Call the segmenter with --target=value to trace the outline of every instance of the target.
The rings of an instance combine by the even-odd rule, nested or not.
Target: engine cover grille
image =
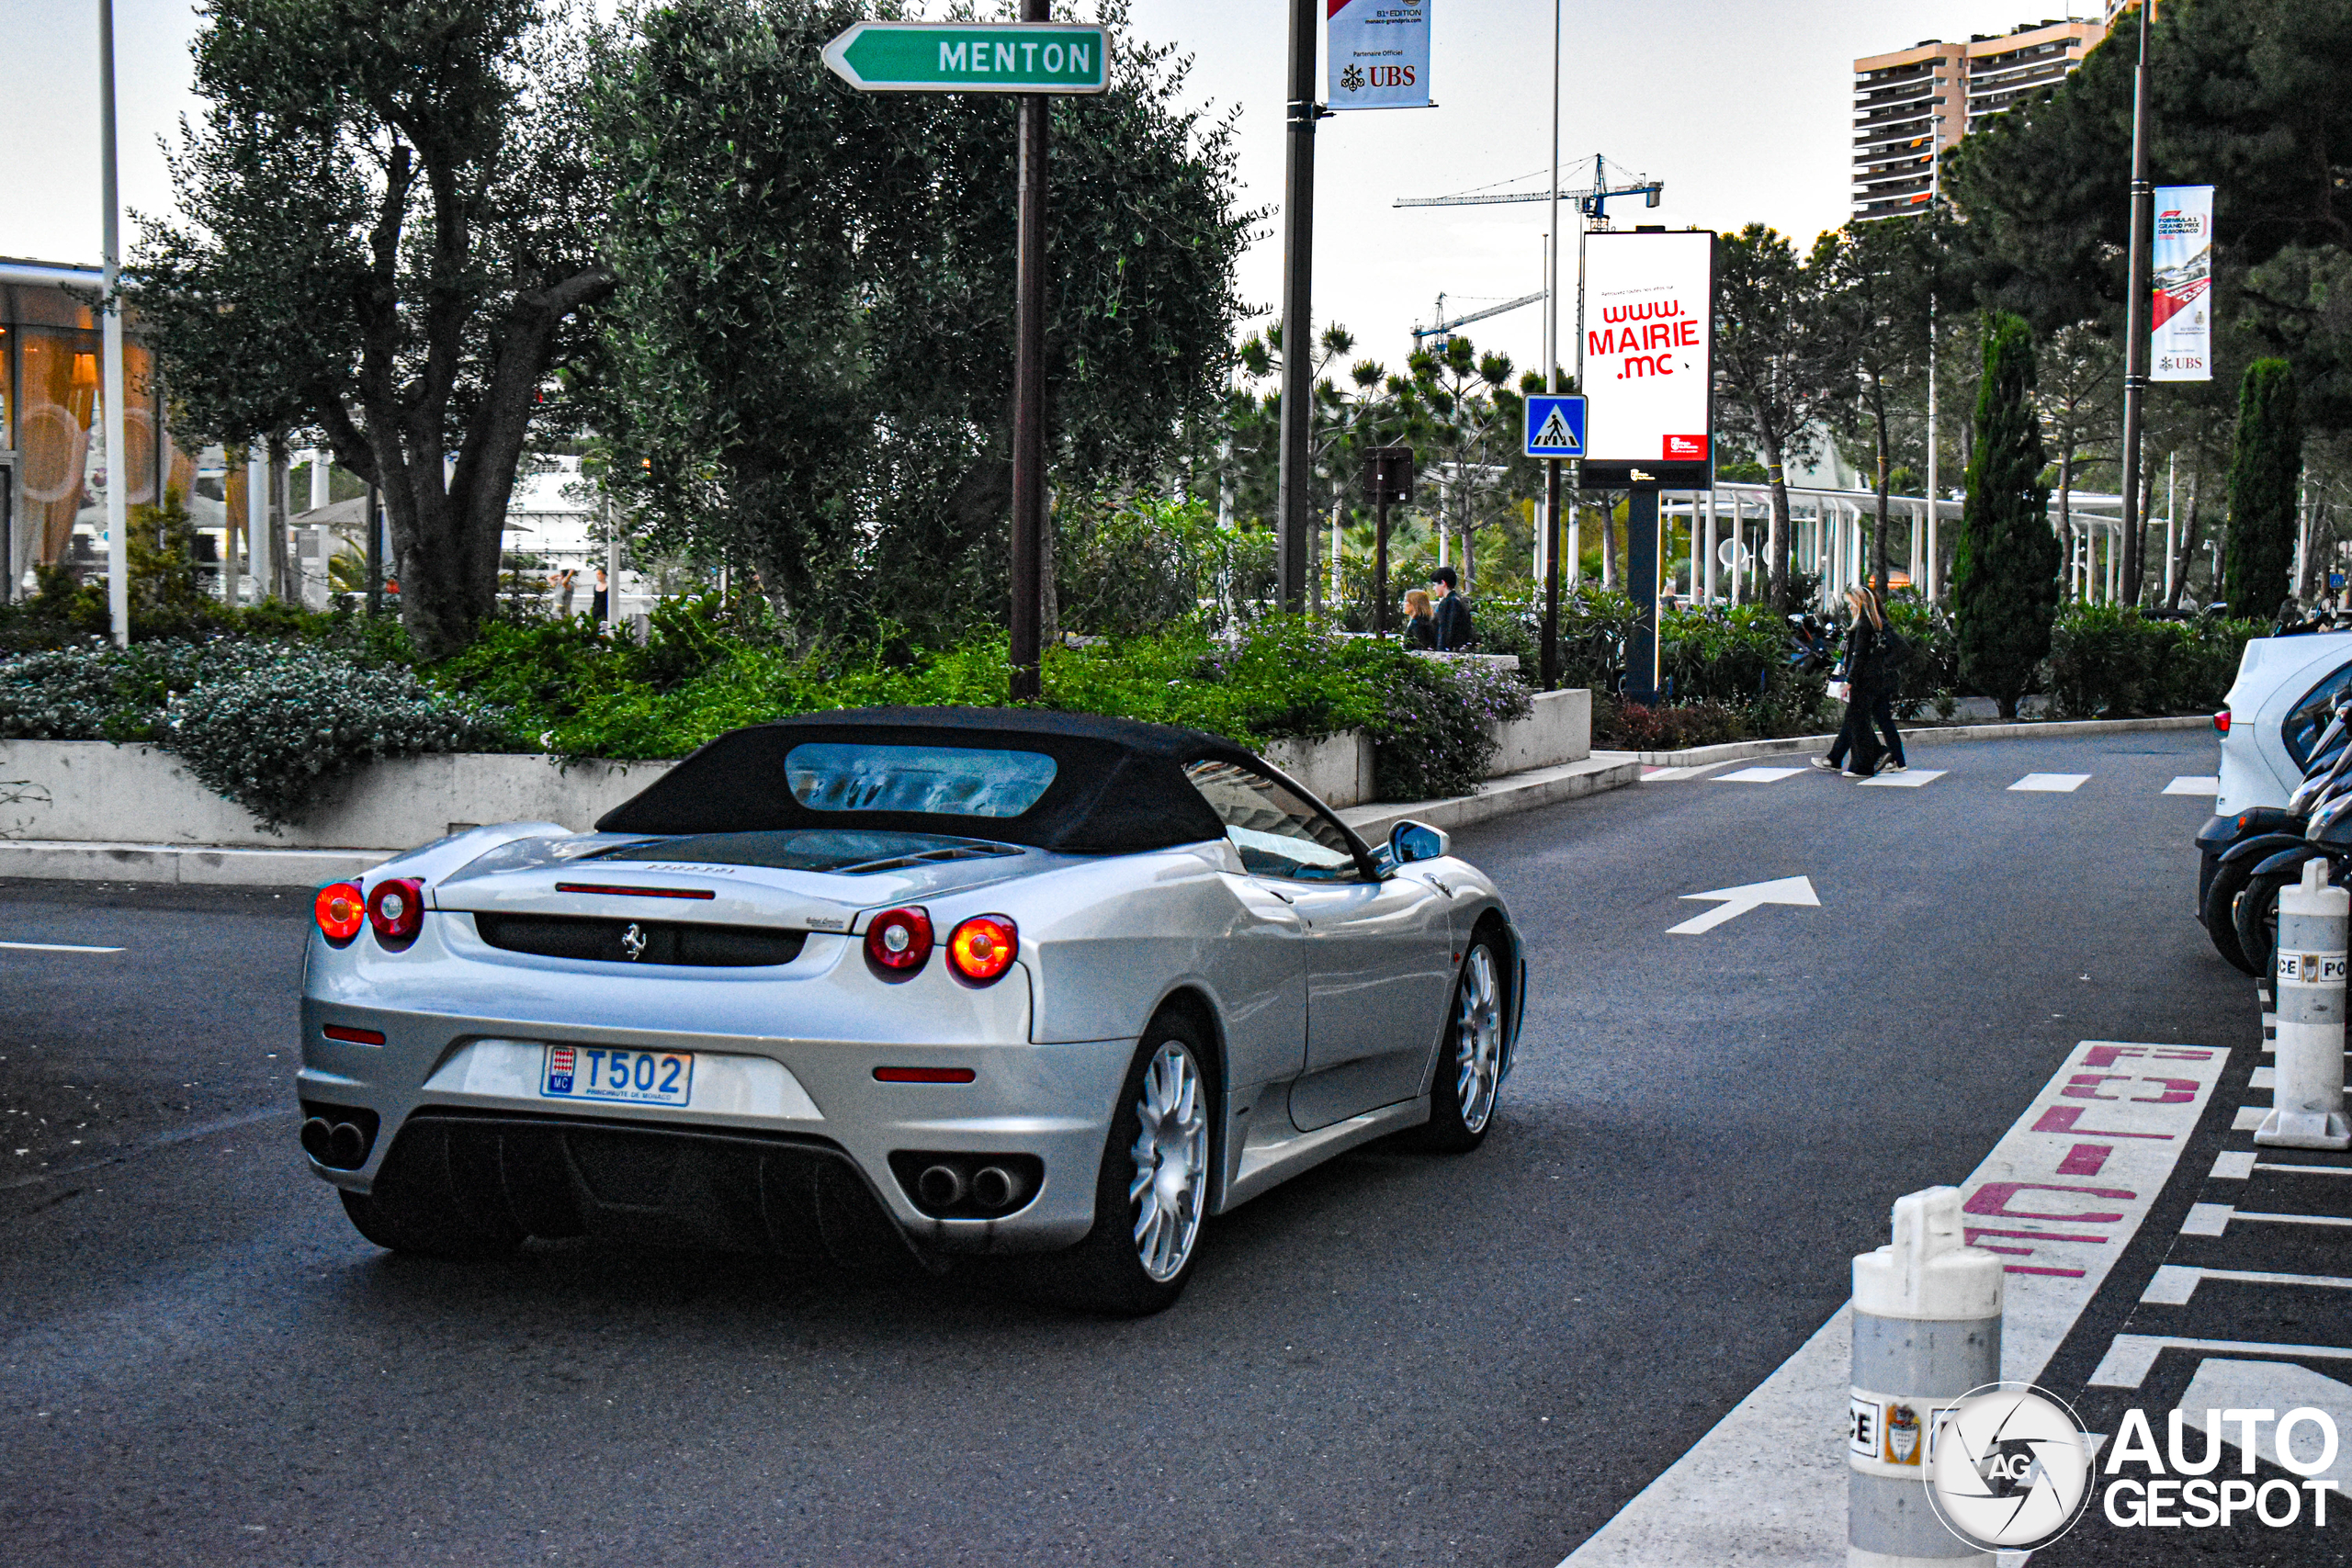
[[[487,944],[503,950],[560,959],[723,967],[774,966],[790,963],[802,951],[807,932],[765,928],[605,918],[480,912],[473,916],[477,931]]]

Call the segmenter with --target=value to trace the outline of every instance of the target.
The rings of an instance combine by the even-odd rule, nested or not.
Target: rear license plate
[[[694,1060],[692,1054],[550,1044],[547,1049],[541,1097],[593,1100],[682,1106],[689,1104]]]

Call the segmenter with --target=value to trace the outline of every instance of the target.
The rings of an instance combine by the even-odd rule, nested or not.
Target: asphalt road
[[[0,941],[121,945],[120,954],[0,951],[0,1563],[1496,1563],[1552,1568],[1799,1346],[1846,1297],[1849,1255],[1880,1243],[1894,1196],[1967,1175],[2078,1040],[2233,1040],[2246,1032],[2246,988],[2190,919],[2191,834],[2211,803],[2160,794],[2170,778],[2212,771],[2210,736],[2170,734],[1917,748],[1914,765],[1951,771],[1920,789],[1861,788],[1828,776],[1649,784],[1464,832],[1456,847],[1498,877],[1528,937],[1535,980],[1521,1064],[1486,1146],[1458,1159],[1372,1149],[1341,1159],[1215,1223],[1188,1296],[1159,1318],[1116,1324],[1053,1316],[964,1281],[788,1271],[761,1260],[564,1243],[488,1266],[390,1258],[361,1241],[294,1151],[290,1086],[303,899],[230,891],[0,884]],[[1664,933],[1707,907],[1679,895],[1803,874],[1822,907],[1758,908],[1697,937]],[[2091,774],[2073,794],[2008,792],[2034,771]]]

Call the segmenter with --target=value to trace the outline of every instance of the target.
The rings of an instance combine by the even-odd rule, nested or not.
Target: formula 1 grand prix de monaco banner
[[[2151,380],[2162,382],[2210,380],[2211,376],[2211,270],[2213,187],[2210,186],[2156,186],[2151,257],[2153,295],[2151,302]]]
[[[1586,239],[1581,389],[1589,401],[1583,483],[1589,487],[1654,481],[1668,489],[1710,488],[1713,481],[1712,367],[1713,233],[1705,231],[1593,231]]]
[[[1332,110],[1430,107],[1430,12],[1433,0],[1328,0],[1328,106]]]

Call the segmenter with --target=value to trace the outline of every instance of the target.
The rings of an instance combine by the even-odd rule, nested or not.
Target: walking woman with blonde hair
[[[1826,757],[1814,760],[1814,767],[1835,772],[1850,758],[1849,773],[1864,778],[1878,771],[1881,756],[1887,758],[1886,771],[1907,772],[1907,765],[1891,706],[1897,684],[1893,662],[1887,656],[1888,633],[1883,608],[1876,594],[1867,586],[1849,587],[1846,595],[1852,617],[1840,679],[1847,684],[1845,720]]]

